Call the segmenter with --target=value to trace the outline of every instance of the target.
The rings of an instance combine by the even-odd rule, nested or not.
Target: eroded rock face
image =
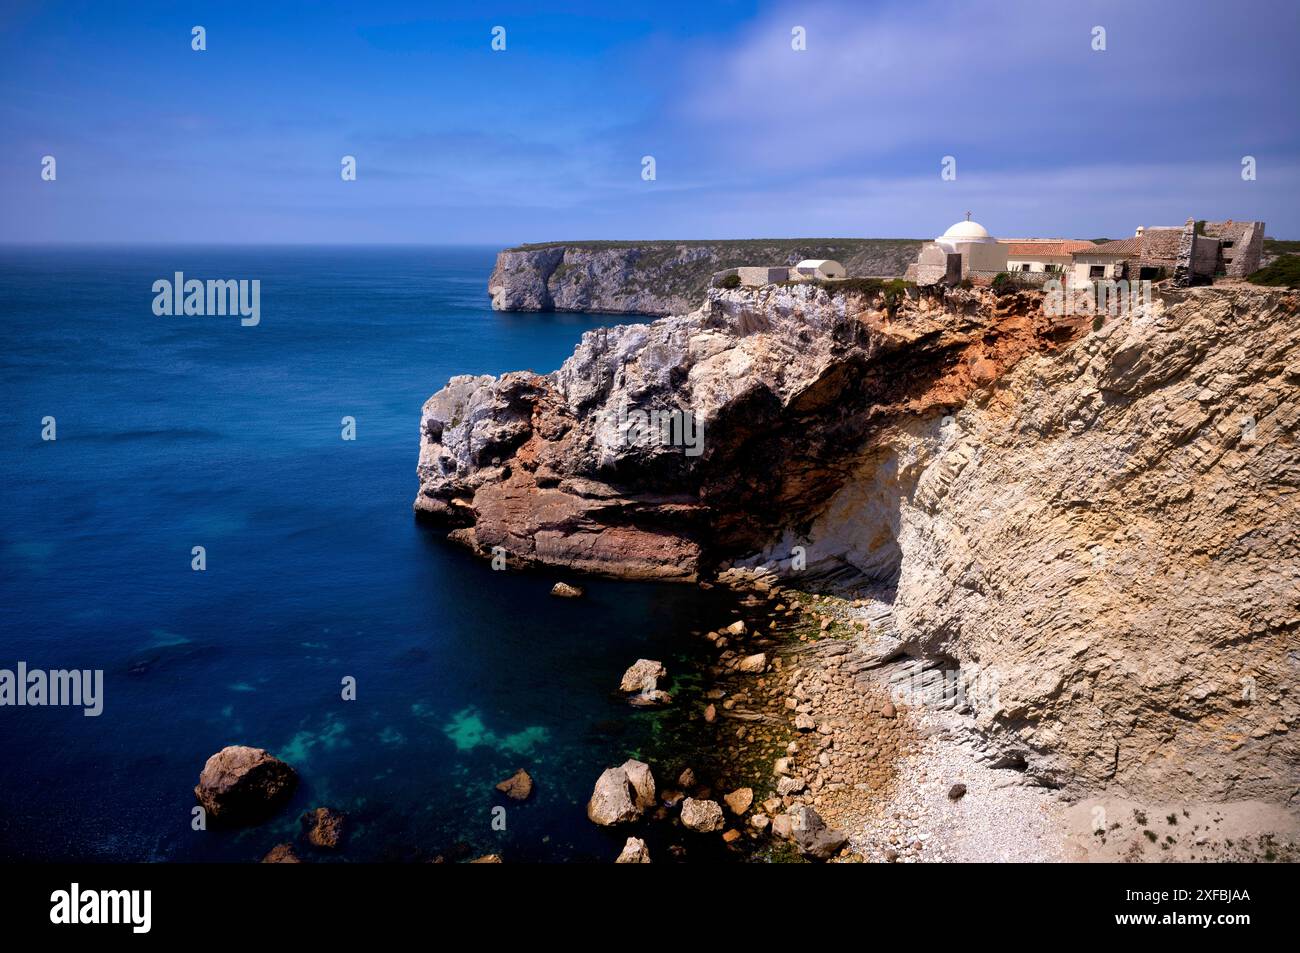
[[[1058,356],[1030,358],[949,419],[918,420],[891,430],[808,530],[809,559],[841,559],[871,574],[892,563],[898,579],[895,621],[909,651],[952,672],[990,745],[989,756],[1073,793],[1112,789],[1148,796],[1290,801],[1300,787],[1300,751],[1293,728],[1300,713],[1295,692],[1300,638],[1300,356],[1300,297],[1266,290],[1206,288],[1155,302],[1150,312],[1111,321]],[[759,556],[779,560],[795,533]]]
[[[1092,789],[1109,783],[1146,794],[1197,792],[1199,797],[1293,799],[1300,788],[1300,747],[1292,728],[1300,714],[1296,691],[1300,636],[1300,298],[1265,291],[1203,289],[1157,309],[1144,320],[1115,321],[1056,360],[1028,362],[1006,379],[987,403],[965,409],[918,477],[902,530],[898,613],[902,631],[918,651],[959,659],[993,693],[977,715],[1006,751],[1022,753],[1030,768],[1054,783]]]
[[[996,298],[979,290],[910,297],[891,315],[882,299],[802,287],[710,292],[706,306],[690,315],[585,335],[573,357],[556,374],[455,379],[424,408],[418,509],[453,527],[453,537],[485,552],[500,544],[516,559],[632,576],[691,579],[726,559],[787,573],[799,545],[809,568],[851,566],[867,581],[896,586],[895,625],[907,652],[954,674],[992,758],[1073,793],[1112,789],[1136,795],[1291,801],[1300,789],[1295,680],[1300,668],[1300,452],[1300,295],[1230,285],[1182,292],[1100,325],[1050,318],[1033,293]],[[688,457],[680,446],[629,445],[619,437],[617,410],[689,408],[704,426],[703,453]]]
[[[194,792],[210,819],[229,825],[251,824],[265,819],[275,813],[291,795],[297,783],[297,775],[291,767],[262,749],[245,746],[228,746],[209,758],[205,764]]]
[[[1033,351],[1053,347],[1072,330],[1043,316],[1034,298],[952,290],[945,299],[928,292],[891,310],[882,295],[775,286],[759,289],[711,290],[705,307],[687,316],[585,333],[573,356],[555,373],[455,378],[425,404],[422,419],[417,512],[450,529],[450,537],[490,556],[497,546],[516,563],[550,565],[635,578],[694,579],[717,560],[752,552],[785,528],[811,521],[856,468],[871,439],[890,422],[957,407],[976,389],[975,365],[1005,369]]]

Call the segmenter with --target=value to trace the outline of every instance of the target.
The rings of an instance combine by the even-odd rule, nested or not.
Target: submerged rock
[[[532,795],[534,785],[533,780],[527,771],[519,769],[511,777],[496,784],[495,788],[510,798],[517,801],[525,801]]]
[[[308,842],[317,847],[327,849],[337,849],[344,834],[345,815],[341,812],[325,807],[319,807],[312,811],[306,812],[301,816],[300,821],[305,831]]]
[[[660,799],[663,805],[670,808],[678,806],[686,795],[682,791],[671,789],[667,789],[660,792]]]
[[[574,586],[561,581],[555,583],[550,592],[552,596],[564,598],[581,598],[586,591],[580,587]]]
[[[649,850],[644,840],[634,837],[629,837],[622,851],[614,863],[621,864],[646,864],[651,863]]]
[[[638,820],[645,810],[655,805],[655,784],[649,766],[634,760],[629,760],[620,766],[606,769],[598,778],[587,808],[587,814],[590,820],[601,826],[611,826]]]
[[[262,859],[260,863],[301,863],[300,858],[296,854],[292,845],[288,843],[276,844]]]
[[[228,746],[209,758],[205,764],[194,792],[210,819],[229,825],[253,824],[266,819],[276,812],[290,797],[297,784],[297,774],[292,768],[263,749],[246,746]]]
[[[630,697],[627,702],[634,707],[645,708],[666,706],[672,702],[672,697],[668,692],[660,690],[644,691]]]

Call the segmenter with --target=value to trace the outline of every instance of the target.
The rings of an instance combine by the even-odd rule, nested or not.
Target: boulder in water
[[[227,747],[210,757],[205,764],[194,792],[210,819],[232,825],[251,824],[267,819],[287,801],[297,784],[297,774],[292,768],[263,749],[240,745]]]
[[[655,786],[653,776],[647,764],[633,760],[629,760],[621,766],[607,769],[602,773],[597,782],[587,808],[588,819],[602,826],[610,826],[633,821],[639,818],[645,810],[655,805]]]

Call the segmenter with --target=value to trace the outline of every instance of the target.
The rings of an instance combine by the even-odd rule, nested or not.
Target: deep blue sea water
[[[623,840],[588,823],[584,805],[599,771],[631,754],[667,751],[676,715],[635,712],[611,694],[623,669],[638,657],[662,657],[685,677],[692,650],[686,630],[722,608],[693,587],[590,581],[585,600],[554,600],[551,573],[495,572],[412,519],[420,405],[453,374],[555,369],[586,329],[627,317],[493,313],[485,292],[492,248],[255,249],[141,248],[123,249],[0,250],[0,478],[0,667],[104,669],[104,714],[88,719],[77,709],[0,707],[0,859],[249,861],[296,834],[301,810],[327,804],[349,813],[353,827],[343,860],[427,859],[463,841],[475,852],[500,851],[510,860],[612,859]],[[193,788],[206,757],[233,742],[265,747],[297,768],[303,783],[288,810],[266,825],[240,831],[192,831]],[[236,317],[155,317],[151,284],[178,271],[195,278],[260,278],[261,325],[244,329]],[[505,832],[492,828],[493,784],[525,766],[538,782],[532,802],[507,808]],[[191,548],[206,547],[207,570],[191,570]],[[344,675],[357,679],[357,700],[340,699]],[[343,416],[356,418],[356,441],[341,440]],[[45,416],[56,418],[57,440],[40,439]]]

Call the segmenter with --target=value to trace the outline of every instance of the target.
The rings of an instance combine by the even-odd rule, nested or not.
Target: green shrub
[[[1000,272],[996,274],[991,283],[991,287],[995,294],[1000,296],[1006,294],[1013,293],[1019,289],[1020,284],[1014,276],[1006,272]]]
[[[1276,256],[1292,254],[1300,254],[1300,240],[1282,240],[1265,237],[1263,244],[1263,250],[1265,254]]]
[[[1277,259],[1267,266],[1249,275],[1247,280],[1257,285],[1286,287],[1294,289],[1300,288],[1300,255],[1286,255]]]
[[[741,281],[739,274],[727,274],[721,278],[717,286],[724,289],[734,289],[740,287]]]

